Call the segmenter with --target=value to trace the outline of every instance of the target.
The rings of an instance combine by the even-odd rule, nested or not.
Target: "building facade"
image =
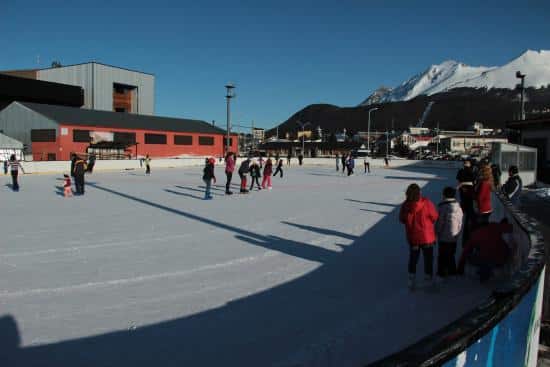
[[[83,154],[94,153],[101,159],[142,157],[147,154],[153,158],[191,156],[223,156],[225,131],[203,121],[138,115],[133,114],[88,110],[70,107],[18,102],[14,102],[0,112],[0,129],[7,135],[23,143],[26,147],[26,154],[32,154],[33,160],[69,160],[72,153]],[[232,135],[231,149],[236,152],[238,145],[238,136]]]
[[[5,71],[0,72],[4,74],[81,87],[84,92],[83,108],[104,111],[126,112],[145,115],[154,115],[155,91],[155,77],[151,74],[117,67],[95,62],[41,69]]]

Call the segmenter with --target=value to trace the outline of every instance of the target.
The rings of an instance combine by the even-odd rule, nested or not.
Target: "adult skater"
[[[283,175],[283,168],[282,170],[283,164],[283,160],[281,159],[279,159],[276,169],[273,175],[274,176],[276,176],[278,172],[279,174],[280,172],[280,176],[282,179]]]
[[[349,176],[354,174],[355,161],[353,157],[350,155],[347,161],[348,174],[347,175]]]
[[[260,155],[259,160],[258,159],[260,169],[264,168],[263,167],[263,165],[264,161],[263,156]]]
[[[344,175],[347,164],[347,156],[344,154],[343,153],[341,158],[342,168],[342,175]]]
[[[23,168],[19,161],[17,159],[15,155],[16,154],[12,154],[8,163],[9,169],[11,173],[12,181],[12,187],[13,191],[19,191],[18,176],[18,172],[20,168],[23,173],[25,173]]]
[[[252,160],[250,167],[251,184],[249,189],[251,192],[254,186],[254,183],[256,183],[258,190],[262,190],[259,182],[259,178],[261,175],[260,167],[256,161]]]
[[[74,165],[74,172],[73,170],[75,180],[76,192],[77,195],[84,195],[85,189],[85,181],[84,176],[87,168],[85,162],[82,158],[78,157],[77,158]]]
[[[262,188],[266,189],[266,185],[269,190],[273,189],[272,188],[271,182],[272,168],[272,162],[270,158],[268,158],[265,165],[263,172]]]
[[[91,153],[88,159],[88,161],[87,172],[92,173],[95,165],[96,158],[95,154]]]
[[[74,170],[75,164],[78,158],[76,154],[72,153],[71,154],[71,160],[70,173],[71,177],[75,178],[74,177]]]
[[[292,156],[290,152],[289,152],[287,156],[287,165],[290,166],[291,162],[291,158]]]
[[[150,165],[151,161],[151,159],[148,154],[147,154],[144,160],[144,161],[146,168],[145,174],[148,175],[150,175],[151,171]]]
[[[241,180],[240,193],[248,193],[247,186],[247,174],[249,173],[250,167],[250,158],[246,158],[241,164],[239,168],[238,173],[240,177]]]
[[[442,202],[438,206],[438,211],[439,217],[436,223],[436,232],[439,240],[438,261],[438,268],[437,273],[439,277],[444,277],[456,274],[456,264],[455,257],[458,238],[462,229],[463,215],[462,209],[456,199],[456,190],[452,187],[445,187],[442,194],[443,198]]]
[[[481,226],[485,225],[489,223],[489,219],[492,213],[491,193],[494,189],[494,185],[492,171],[489,165],[484,164],[480,169],[478,182],[475,188],[475,198],[477,205],[477,211],[476,226]]]
[[[521,177],[519,175],[519,171],[517,166],[511,166],[509,169],[509,177],[505,184],[503,185],[502,190],[508,198],[515,206],[519,205],[519,199],[523,186]]]
[[[416,284],[416,268],[421,251],[424,258],[424,264],[425,280],[433,284],[433,249],[436,239],[434,225],[438,218],[438,214],[433,203],[428,198],[422,197],[420,187],[414,183],[409,185],[406,191],[406,199],[403,203],[400,210],[399,219],[405,226],[407,239],[409,243],[410,247],[408,269],[409,276],[408,285],[410,289],[414,289]]]
[[[215,159],[213,158],[206,158],[205,161],[205,166],[203,170],[203,177],[202,177],[206,187],[205,188],[205,195],[204,200],[210,200],[213,198],[211,194],[211,190],[212,180],[215,184],[216,182],[216,178],[214,172],[214,163]]]
[[[338,154],[336,154],[336,171],[339,172],[339,170],[340,158]]]
[[[8,159],[4,160],[3,164],[4,174],[7,175],[8,173],[8,160],[6,160]]]
[[[235,155],[233,152],[229,152],[226,154],[225,161],[225,171],[227,180],[226,181],[226,189],[225,193],[226,195],[230,195],[234,194],[230,191],[230,187],[233,173],[235,169]]]
[[[303,163],[303,161],[304,157],[302,153],[300,153],[298,157],[300,167]]]
[[[365,174],[370,173],[370,162],[369,162],[367,157],[364,157],[364,172]]]
[[[458,182],[458,187],[460,204],[464,215],[463,221],[464,225],[462,240],[463,247],[466,242],[467,242],[472,229],[475,214],[474,209],[474,175],[470,161],[464,161],[463,168],[458,171],[456,178]]]
[[[389,159],[387,156],[384,158],[385,166],[387,169],[389,166]]]

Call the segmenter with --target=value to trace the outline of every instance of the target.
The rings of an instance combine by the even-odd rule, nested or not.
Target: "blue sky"
[[[39,54],[41,67],[47,67],[54,59],[68,65],[92,60],[153,73],[156,77],[156,114],[212,120],[225,125],[224,85],[230,80],[237,85],[237,97],[233,102],[233,122],[269,127],[285,120],[298,110],[312,103],[329,103],[342,106],[357,105],[380,85],[394,86],[431,65],[451,58],[472,65],[502,65],[528,49],[550,49],[550,2],[546,1],[377,1],[260,1],[189,1],[95,0],[91,1],[29,0],[0,0],[0,70],[36,67]]]

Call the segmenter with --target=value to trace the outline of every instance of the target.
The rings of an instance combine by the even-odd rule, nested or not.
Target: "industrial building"
[[[142,157],[148,154],[152,157],[177,157],[189,155],[214,156],[222,156],[224,151],[225,131],[204,121],[92,110],[64,106],[22,102],[14,102],[0,112],[0,131],[25,145],[26,154],[32,153],[33,160],[69,160],[72,153],[95,153],[99,159],[126,158]],[[237,152],[238,140],[235,134],[230,141],[231,149]]]
[[[145,115],[154,115],[154,91],[155,77],[151,74],[117,67],[96,62],[89,62],[80,64],[64,66],[57,66],[41,69],[33,69],[0,71],[3,74],[37,80],[64,84],[81,87],[84,91],[82,108],[105,111],[126,112]],[[52,102],[40,101],[40,103],[50,103]]]

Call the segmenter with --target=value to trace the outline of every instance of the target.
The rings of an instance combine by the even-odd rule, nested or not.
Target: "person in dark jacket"
[[[509,168],[509,177],[505,184],[503,185],[502,190],[508,198],[515,206],[519,205],[519,200],[521,192],[523,188],[522,180],[519,175],[519,171],[516,165]]]
[[[290,166],[291,162],[291,158],[292,156],[290,152],[289,152],[287,156],[287,165]]]
[[[260,167],[256,161],[252,161],[250,167],[250,173],[251,179],[250,192],[253,188],[255,182],[256,183],[258,190],[262,190],[259,182],[259,178],[261,175]]]
[[[25,173],[23,168],[19,161],[17,159],[15,154],[12,154],[8,163],[9,169],[11,173],[12,179],[12,187],[13,191],[19,191],[18,174],[19,169],[21,169],[23,173]]]
[[[490,165],[492,173],[494,185],[496,189],[500,189],[501,185],[501,177],[502,173],[499,165],[494,163]]]
[[[491,223],[479,228],[473,232],[470,239],[464,247],[458,266],[458,274],[464,274],[465,263],[468,261],[479,268],[480,281],[484,282],[490,278],[494,268],[505,264],[509,260],[510,250],[508,245],[502,237],[503,234],[512,233],[513,227],[505,217],[500,223]]]
[[[3,163],[4,174],[7,175],[8,173],[8,160],[5,160]]]
[[[345,172],[346,166],[346,155],[344,154],[343,153],[341,158],[342,168],[342,174],[346,173]]]
[[[474,205],[474,174],[471,166],[471,162],[467,160],[464,164],[463,168],[458,171],[456,178],[458,182],[458,186],[460,205],[464,215],[463,221],[464,225],[462,239],[462,243],[463,247],[468,240],[473,224],[475,216]]]
[[[96,158],[95,154],[90,154],[89,158],[88,159],[87,172],[92,173],[93,173],[93,169],[95,165]]]
[[[300,153],[298,157],[300,167],[303,163],[303,158],[304,158],[303,154]]]
[[[282,170],[283,164],[283,160],[281,159],[279,159],[276,169],[273,175],[274,177],[278,174],[276,173],[280,173],[280,176],[282,179],[283,175],[283,168]]]
[[[74,170],[75,164],[77,160],[77,158],[76,154],[72,153],[71,156],[71,161],[70,174],[74,179]]]
[[[433,282],[433,249],[436,238],[434,225],[438,218],[438,213],[434,205],[428,198],[422,197],[420,187],[416,184],[410,184],[406,191],[406,199],[400,208],[399,221],[405,225],[406,235],[410,247],[408,268],[409,276],[408,284],[410,289],[415,289],[416,268],[420,255],[421,250],[424,258],[424,265],[425,279],[431,283]]]
[[[204,200],[210,200],[213,198],[211,194],[211,189],[212,181],[216,182],[216,180],[214,172],[214,163],[215,159],[213,158],[207,158],[205,161],[205,166],[203,170],[203,177],[202,177],[206,187],[205,188],[205,195]]]
[[[246,158],[241,164],[238,171],[239,176],[241,180],[241,184],[240,193],[248,193],[247,186],[247,174],[249,173],[250,169],[250,158]]]
[[[85,162],[82,158],[78,157],[77,157],[75,162],[74,165],[74,169],[72,173],[73,173],[75,182],[76,190],[76,194],[79,195],[84,195],[85,189],[85,181],[84,176],[87,168]]]

